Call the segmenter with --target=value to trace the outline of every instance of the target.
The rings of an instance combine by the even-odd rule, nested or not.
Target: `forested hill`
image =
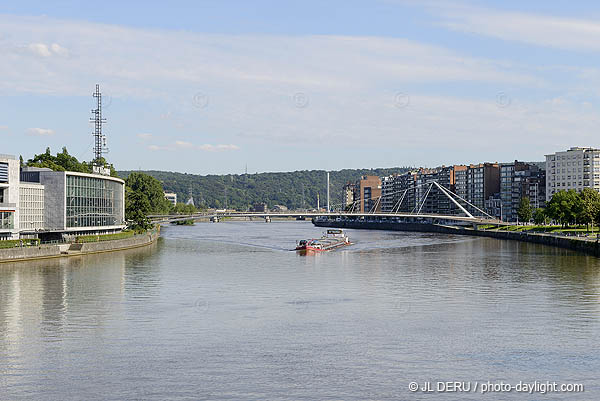
[[[214,208],[235,208],[239,210],[246,210],[248,206],[258,203],[265,202],[271,208],[275,205],[282,205],[291,209],[316,207],[317,192],[320,196],[322,207],[326,202],[326,172],[322,170],[230,175],[199,175],[160,171],[141,171],[161,181],[165,191],[177,193],[179,202],[184,202],[189,198],[190,190],[194,198],[196,206]],[[359,169],[348,169],[330,172],[330,187],[331,205],[340,204],[342,200],[342,186],[348,182],[354,182],[364,175],[374,175],[381,176],[408,171],[409,167],[399,167],[395,168]],[[118,175],[123,178],[127,177],[132,171],[119,171]]]

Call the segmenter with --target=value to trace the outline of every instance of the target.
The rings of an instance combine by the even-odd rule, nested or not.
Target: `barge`
[[[327,229],[321,238],[317,239],[300,240],[297,244],[296,251],[304,252],[311,251],[329,251],[340,247],[349,245],[351,244],[347,235],[340,229]]]

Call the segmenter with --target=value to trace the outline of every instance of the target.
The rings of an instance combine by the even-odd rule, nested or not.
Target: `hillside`
[[[143,172],[152,176],[162,182],[165,191],[177,193],[179,202],[183,202],[187,200],[191,191],[197,206],[202,206],[212,208],[235,208],[239,210],[245,210],[252,204],[264,202],[271,208],[275,205],[283,205],[291,209],[316,207],[317,192],[320,196],[322,207],[326,202],[326,171],[320,170],[232,175],[197,175],[191,174],[149,170]],[[340,204],[342,200],[342,186],[348,182],[354,182],[364,175],[375,175],[382,176],[407,171],[409,167],[398,167],[394,168],[360,169],[348,169],[330,172],[330,187],[331,205]],[[118,175],[123,178],[127,177],[131,171],[119,171]]]

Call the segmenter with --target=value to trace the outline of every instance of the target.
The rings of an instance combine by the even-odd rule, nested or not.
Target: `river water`
[[[161,239],[154,246],[128,251],[63,259],[0,265],[0,400],[270,400],[541,399],[600,399],[600,352],[597,345],[600,332],[600,259],[542,245],[450,235],[348,230],[354,245],[333,252],[303,256],[291,251],[297,239],[318,237],[322,230],[307,222],[227,222],[163,227]],[[583,383],[585,392],[536,394],[460,392],[409,392],[410,381],[421,385],[446,381],[506,383],[532,382]]]

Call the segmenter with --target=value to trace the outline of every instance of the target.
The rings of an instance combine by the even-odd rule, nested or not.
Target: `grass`
[[[85,243],[114,240],[130,238],[135,235],[134,231],[127,230],[119,233],[111,234],[97,235],[93,235],[77,236],[75,243]]]
[[[12,240],[1,240],[0,243],[0,249],[5,249],[24,246],[35,246],[39,245],[40,241],[40,240],[36,238],[34,239]]]

